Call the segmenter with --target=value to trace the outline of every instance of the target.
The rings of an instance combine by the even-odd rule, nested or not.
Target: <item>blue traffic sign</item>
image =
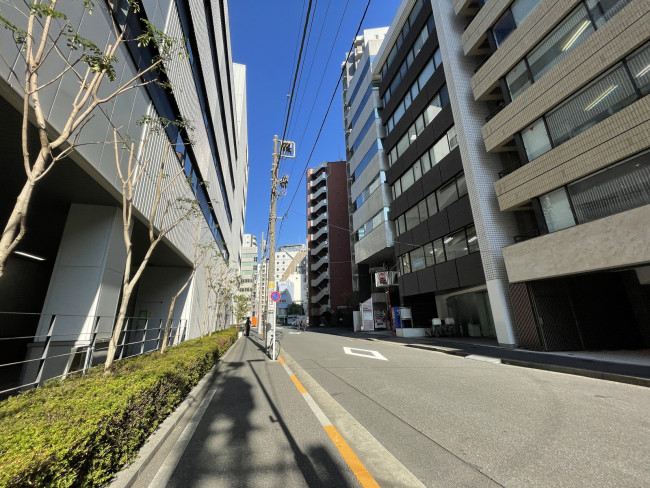
[[[281,296],[281,294],[277,291],[273,291],[270,296],[271,300],[275,302],[279,301]]]

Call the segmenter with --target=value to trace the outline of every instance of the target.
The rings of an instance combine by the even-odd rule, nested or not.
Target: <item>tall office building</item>
[[[320,323],[321,319],[329,323],[341,320],[351,325],[351,304],[352,285],[349,232],[348,222],[347,173],[345,161],[329,162],[325,161],[317,166],[307,170],[307,193],[308,219],[307,223],[308,257],[308,315],[312,326]]]
[[[374,61],[388,28],[384,28],[368,29],[355,39],[353,51],[346,54],[346,60],[343,64],[343,107],[348,177],[349,217],[352,264],[352,285],[355,309],[372,295],[374,308],[386,311],[386,296],[383,290],[375,289],[372,277],[376,271],[395,268],[393,241],[395,230],[393,221],[389,219],[389,209],[392,199],[390,187],[386,182],[387,158],[382,148],[382,142],[385,132],[380,116],[382,108],[378,83],[373,78]],[[397,294],[392,301],[398,302]]]
[[[469,82],[468,71],[459,63],[465,59],[454,46],[460,39],[460,32],[450,27],[446,10],[452,7],[449,1],[403,0],[400,5],[374,63],[374,76],[379,80],[379,95],[383,103],[382,122],[386,128],[383,147],[388,157],[386,180],[393,194],[390,214],[396,225],[395,256],[400,270],[399,285],[402,304],[411,308],[414,326],[426,327],[434,317],[453,317],[455,321],[454,334],[495,337],[500,344],[512,346],[516,344],[507,292],[507,279],[500,250],[516,232],[515,217],[499,213],[492,184],[499,170],[481,147],[480,130],[485,116],[473,106],[473,101],[464,90]]]
[[[244,234],[241,255],[239,294],[247,298],[249,306],[249,313],[252,312],[255,303],[256,295],[256,287],[255,287],[257,272],[259,250],[257,244],[257,240],[255,236],[250,234]]]
[[[200,203],[201,245],[215,245],[227,261],[239,265],[247,192],[248,164],[245,66],[232,63],[227,1],[203,2],[199,10],[188,0],[135,1],[140,10],[135,14],[127,0],[95,2],[92,14],[73,0],[61,0],[56,7],[67,14],[73,28],[102,48],[112,42],[115,28],[127,30],[127,39],[140,35],[144,18],[173,38],[184,38],[189,57],[172,61],[165,72],[175,90],[153,83],[129,91],[100,108],[84,127],[80,142],[111,141],[114,128],[137,141],[145,136],[147,128],[137,123],[145,115],[188,119],[196,129],[191,133],[172,125],[153,136],[146,149],[154,165],[171,144],[174,168],[199,183],[190,188],[182,177],[175,180],[167,195],[173,199],[197,199]],[[27,218],[28,231],[15,253],[10,257],[0,284],[0,319],[3,336],[40,336],[13,343],[0,354],[4,363],[40,356],[50,324],[55,326],[47,354],[54,358],[47,360],[43,378],[65,373],[71,365],[69,354],[86,349],[95,329],[101,342],[111,336],[127,257],[122,237],[122,186],[118,178],[111,144],[88,144],[79,146],[37,185]],[[191,273],[195,251],[193,222],[184,221],[163,239],[147,265],[126,313],[133,318],[130,328],[151,326],[166,316],[172,297]],[[6,219],[25,180],[20,140],[22,100],[20,85],[5,63],[0,63],[0,101],[3,142],[3,176],[0,182],[0,216]],[[217,325],[215,315],[205,324],[204,303],[215,301],[206,283],[205,262],[198,269],[192,283],[176,302],[174,318],[179,338],[197,337],[204,326],[211,328],[231,323],[227,316]],[[42,90],[40,100],[52,135],[60,132],[80,82],[74,69]],[[143,177],[137,189],[132,230],[134,265],[143,257],[148,245],[147,230],[156,178]],[[156,53],[132,41],[119,46],[116,83],[129,81]],[[10,30],[0,28],[0,50],[11,67],[22,59]],[[62,58],[52,54],[43,68],[43,84],[53,78],[49,75],[65,69]],[[22,375],[24,383],[30,380],[32,372],[3,368],[2,385],[10,385]],[[26,18],[18,9],[6,8],[1,13],[19,27],[25,28]],[[142,332],[127,334],[126,343],[142,339]],[[30,125],[31,141],[38,141],[35,127]],[[153,341],[145,343],[144,351],[156,345]],[[12,315],[19,312],[35,315]]]
[[[501,171],[495,185],[498,211],[516,221],[518,228],[503,251],[512,298],[515,327],[521,347],[544,350],[587,349],[611,347],[647,347],[650,343],[650,131],[650,3],[645,0],[573,0],[561,2],[546,0],[496,0],[479,7],[476,2],[464,1],[437,2],[436,22],[444,28],[447,48],[467,77],[461,82],[463,100],[477,100],[469,111],[487,115],[467,136],[485,151],[493,167]]]

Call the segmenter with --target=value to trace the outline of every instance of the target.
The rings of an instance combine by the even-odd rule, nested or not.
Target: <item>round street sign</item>
[[[281,296],[279,292],[277,291],[273,291],[270,295],[271,300],[275,302],[279,301]]]

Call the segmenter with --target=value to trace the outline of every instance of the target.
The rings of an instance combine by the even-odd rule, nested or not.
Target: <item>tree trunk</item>
[[[0,239],[0,278],[3,275],[5,264],[10,254],[14,250],[21,240],[26,230],[25,221],[35,182],[28,178],[19,195]]]
[[[160,352],[162,354],[165,352],[169,335],[170,327],[172,321],[172,317],[175,305],[176,300],[180,293],[172,297],[172,298],[168,313],[167,319],[165,324],[165,328],[163,338],[163,340]]]
[[[107,373],[114,361],[114,357],[116,353],[119,340],[124,324],[128,305],[133,289],[132,287],[126,287],[123,296],[119,312],[109,345],[105,365],[105,374]]]

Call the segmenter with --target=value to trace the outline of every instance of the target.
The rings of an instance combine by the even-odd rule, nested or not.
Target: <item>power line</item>
[[[298,184],[285,214],[283,218],[287,215],[294,201],[303,178],[305,175],[307,170],[326,121],[339,86],[343,75],[342,71],[339,75],[336,86],[333,92],[326,112],[318,132],[317,136],[305,165]],[[355,40],[359,33],[369,7],[372,0],[368,0],[365,9],[354,36],[350,47],[349,52],[353,52]],[[280,232],[282,229],[282,225],[281,223]]]

